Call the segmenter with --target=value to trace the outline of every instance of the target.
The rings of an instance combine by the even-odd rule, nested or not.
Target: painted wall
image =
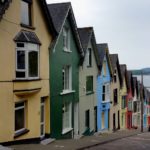
[[[96,80],[98,72],[98,69],[93,48],[93,47],[90,41],[89,40],[88,48],[91,48],[92,56],[92,65],[91,67],[87,67],[86,62],[86,55],[83,64],[80,68],[79,73],[79,134],[81,134],[85,133],[87,129],[85,125],[85,111],[88,110],[90,111],[90,127],[89,131],[91,132],[95,131],[95,120],[94,107],[97,106],[96,88]],[[88,76],[93,76],[93,93],[89,94],[86,94],[86,77]]]
[[[125,78],[124,76],[123,80],[123,84],[121,89],[120,90],[120,98],[119,99],[120,103],[119,101],[120,105],[120,127],[121,129],[125,129],[126,128],[127,120],[127,116],[126,118],[127,112],[127,105],[126,108],[123,109],[122,106],[122,96],[127,96],[127,88]],[[127,102],[127,99],[126,100]]]
[[[103,130],[107,130],[109,127],[109,119],[110,103],[110,99],[106,102],[102,102],[102,95],[103,85],[107,83],[111,84],[110,83],[111,79],[110,74],[110,72],[107,59],[106,57],[104,58],[106,61],[106,75],[104,75],[104,70],[103,66],[102,69],[101,76],[100,74],[97,78],[97,94],[98,102],[97,117],[97,121],[98,131]],[[102,120],[104,120],[104,123],[103,123],[105,126],[106,127],[102,129]],[[104,112],[104,119],[102,119],[102,112]]]
[[[67,134],[62,134],[62,108],[63,102],[71,102],[72,104],[72,127],[73,129],[74,119],[74,112],[73,114],[74,103],[78,103],[79,99],[79,62],[80,56],[79,56],[77,47],[75,42],[74,35],[71,29],[71,26],[68,19],[67,19],[65,23],[65,27],[66,25],[70,30],[70,50],[73,52],[65,52],[63,49],[63,34],[61,30],[61,32],[58,40],[55,46],[55,49],[51,49],[50,52],[50,79],[51,107],[51,137],[58,138],[56,139],[63,138],[71,138],[72,136],[72,130],[66,133]],[[74,92],[62,95],[61,94],[63,91],[63,83],[62,78],[63,80],[62,71],[64,65],[70,65],[72,68],[72,89]]]
[[[46,133],[48,134],[50,133],[49,122],[50,115],[49,114],[49,69],[49,65],[48,48],[50,44],[52,39],[44,19],[43,13],[38,2],[33,0],[33,24],[36,30],[31,30],[29,31],[35,32],[42,44],[40,47],[40,80],[36,81],[30,81],[26,82],[24,81],[18,82],[20,81],[15,81],[15,72],[16,64],[15,66],[16,58],[16,49],[15,51],[16,45],[13,39],[21,29],[29,30],[29,29],[20,27],[21,18],[20,13],[21,6],[20,0],[16,0],[11,2],[9,7],[0,23],[0,42],[1,40],[0,49],[0,68],[1,72],[0,79],[0,98],[1,96],[0,105],[0,116],[1,120],[0,127],[1,134],[0,135],[0,142],[12,141],[15,140],[40,137],[40,103],[41,97],[46,97]],[[15,102],[23,101],[21,100],[25,100],[27,105],[26,112],[27,112],[26,117],[26,127],[30,131],[24,135],[14,139],[14,133],[15,135],[14,127],[15,115],[14,117],[15,108]],[[14,92],[16,90],[30,90],[36,88],[40,88],[40,90],[32,93],[27,92],[19,94]]]
[[[117,70],[116,75],[117,73],[117,80],[116,84],[113,80],[111,83],[111,100],[112,104],[111,102],[110,113],[110,118],[109,116],[110,120],[109,122],[110,124],[110,129],[112,132],[113,128],[113,114],[115,114],[115,116],[116,120],[115,118],[116,129],[118,129],[118,123],[119,125],[118,118],[120,119],[120,117],[118,115],[118,110],[120,113],[120,102],[119,104],[120,100],[119,102],[120,95],[120,91],[119,93],[120,89],[120,86],[118,72],[117,68],[113,68]],[[113,92],[114,89],[118,89],[118,103],[116,104],[114,104],[114,98],[113,95],[114,97]]]

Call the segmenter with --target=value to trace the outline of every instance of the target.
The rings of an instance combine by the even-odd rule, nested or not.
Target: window
[[[70,129],[72,127],[71,122],[71,120],[72,116],[71,118],[72,114],[72,107],[71,103],[67,102],[64,102],[62,108],[62,113],[63,111],[62,115],[63,125],[63,130]]]
[[[86,128],[90,128],[90,111],[88,110],[86,111],[85,112],[85,126]]]
[[[93,76],[87,76],[86,79],[86,91],[87,95],[88,93],[92,93],[93,91]]]
[[[64,66],[62,71],[63,83],[63,91],[70,90],[73,88],[71,87],[72,85],[72,83],[71,79],[72,81],[71,74],[71,67],[67,65],[68,66]]]
[[[16,133],[21,131],[25,130],[25,102],[20,102],[22,103],[16,103],[15,106],[15,131]]]
[[[103,84],[103,90],[102,97],[102,101],[106,101],[110,100],[110,85],[109,84],[105,84],[104,86]]]
[[[63,43],[64,51],[71,52],[70,49],[70,33],[69,28],[65,27],[63,29]]]
[[[31,2],[33,1],[29,0],[21,0],[21,23],[26,25],[31,26]]]
[[[92,65],[92,53],[91,48],[88,48],[86,56],[86,61],[87,65],[86,63],[87,67],[91,67]]]
[[[39,78],[39,45],[35,44],[27,43],[17,43],[16,54],[16,78],[19,79],[32,79]]]
[[[126,96],[122,96],[122,109],[126,108]]]
[[[115,68],[114,77],[114,81],[116,84],[117,80],[117,72]]]
[[[137,102],[135,100],[133,103],[133,112],[137,112]]]
[[[105,77],[107,73],[106,70],[106,60],[104,60],[103,63],[103,74]]]
[[[131,111],[132,111],[132,100],[129,100],[128,103],[128,110]]]
[[[118,102],[118,90],[116,89],[115,88],[113,92],[114,94],[114,104],[115,106]]]

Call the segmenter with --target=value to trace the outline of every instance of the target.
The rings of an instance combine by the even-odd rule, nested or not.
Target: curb
[[[140,132],[138,133],[134,133],[136,134],[129,135],[122,137],[120,137],[113,139],[108,140],[101,142],[91,145],[87,146],[84,146],[80,148],[75,149],[78,150],[82,150],[90,148],[101,145],[106,144],[111,142],[116,141],[120,139],[124,139],[125,138],[134,136],[140,134],[147,133],[145,132],[141,132],[143,133]]]

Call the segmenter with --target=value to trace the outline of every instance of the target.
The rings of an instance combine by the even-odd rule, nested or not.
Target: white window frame
[[[24,44],[24,47],[18,47],[16,46],[16,72],[25,72],[25,77],[20,78],[16,76],[17,81],[18,80],[31,79],[31,80],[34,79],[39,79],[39,46],[40,45],[36,44],[21,42],[17,42],[16,45],[18,44]],[[29,74],[29,65],[28,60],[29,62],[28,55],[29,57],[29,52],[33,52],[32,51],[38,52],[38,76],[36,77],[30,77]],[[17,52],[19,51],[24,51],[25,53],[25,69],[18,69],[17,66],[17,62],[18,64],[17,59]]]
[[[68,117],[69,121],[68,124],[70,125],[65,127],[64,126],[64,121],[67,121],[65,120],[64,119],[64,114],[62,114],[62,134],[64,134],[71,131],[73,129],[72,126],[72,103],[70,102],[65,102],[63,105],[65,106],[62,108],[64,112],[65,111],[66,105],[70,105],[68,106],[69,108],[69,119]]]
[[[25,102],[21,102],[19,103],[24,103],[23,106],[20,106],[16,108],[15,106],[15,111],[22,109],[24,109],[24,120],[25,118],[24,123],[24,128],[17,130],[15,130],[15,134],[25,130],[26,128],[26,115],[25,111],[26,113],[25,109],[26,105],[25,107]],[[16,102],[16,104],[17,104],[17,103]],[[16,117],[16,116],[15,115],[15,117]]]
[[[69,65],[67,65],[63,67],[62,72],[64,74],[63,79],[63,84],[64,82],[63,89],[63,93],[69,92],[72,91],[72,67]],[[70,77],[69,78],[68,80],[69,84],[68,82],[68,87],[67,89],[65,83],[67,83],[65,75],[66,75],[65,72],[66,72],[65,68],[68,68],[69,69],[68,73],[70,74],[66,76]]]
[[[66,52],[72,52],[70,49],[70,29],[68,27],[64,27],[63,30],[63,50]],[[67,45],[66,46],[66,44],[67,44]]]
[[[103,86],[105,86],[105,93],[103,93],[103,87],[102,88],[102,93],[105,94],[105,99],[104,101],[102,96],[102,102],[109,102],[110,100],[110,84],[108,83],[104,84]]]

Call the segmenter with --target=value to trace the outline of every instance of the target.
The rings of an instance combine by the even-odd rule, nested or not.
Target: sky
[[[94,27],[95,34],[97,43],[108,43],[110,53],[118,53],[119,57],[120,64],[126,64],[129,69],[138,69],[150,67],[150,0],[69,0],[72,4],[73,9],[77,24],[78,27],[86,27],[90,26]],[[68,2],[65,0],[47,0],[48,4],[59,2]]]

